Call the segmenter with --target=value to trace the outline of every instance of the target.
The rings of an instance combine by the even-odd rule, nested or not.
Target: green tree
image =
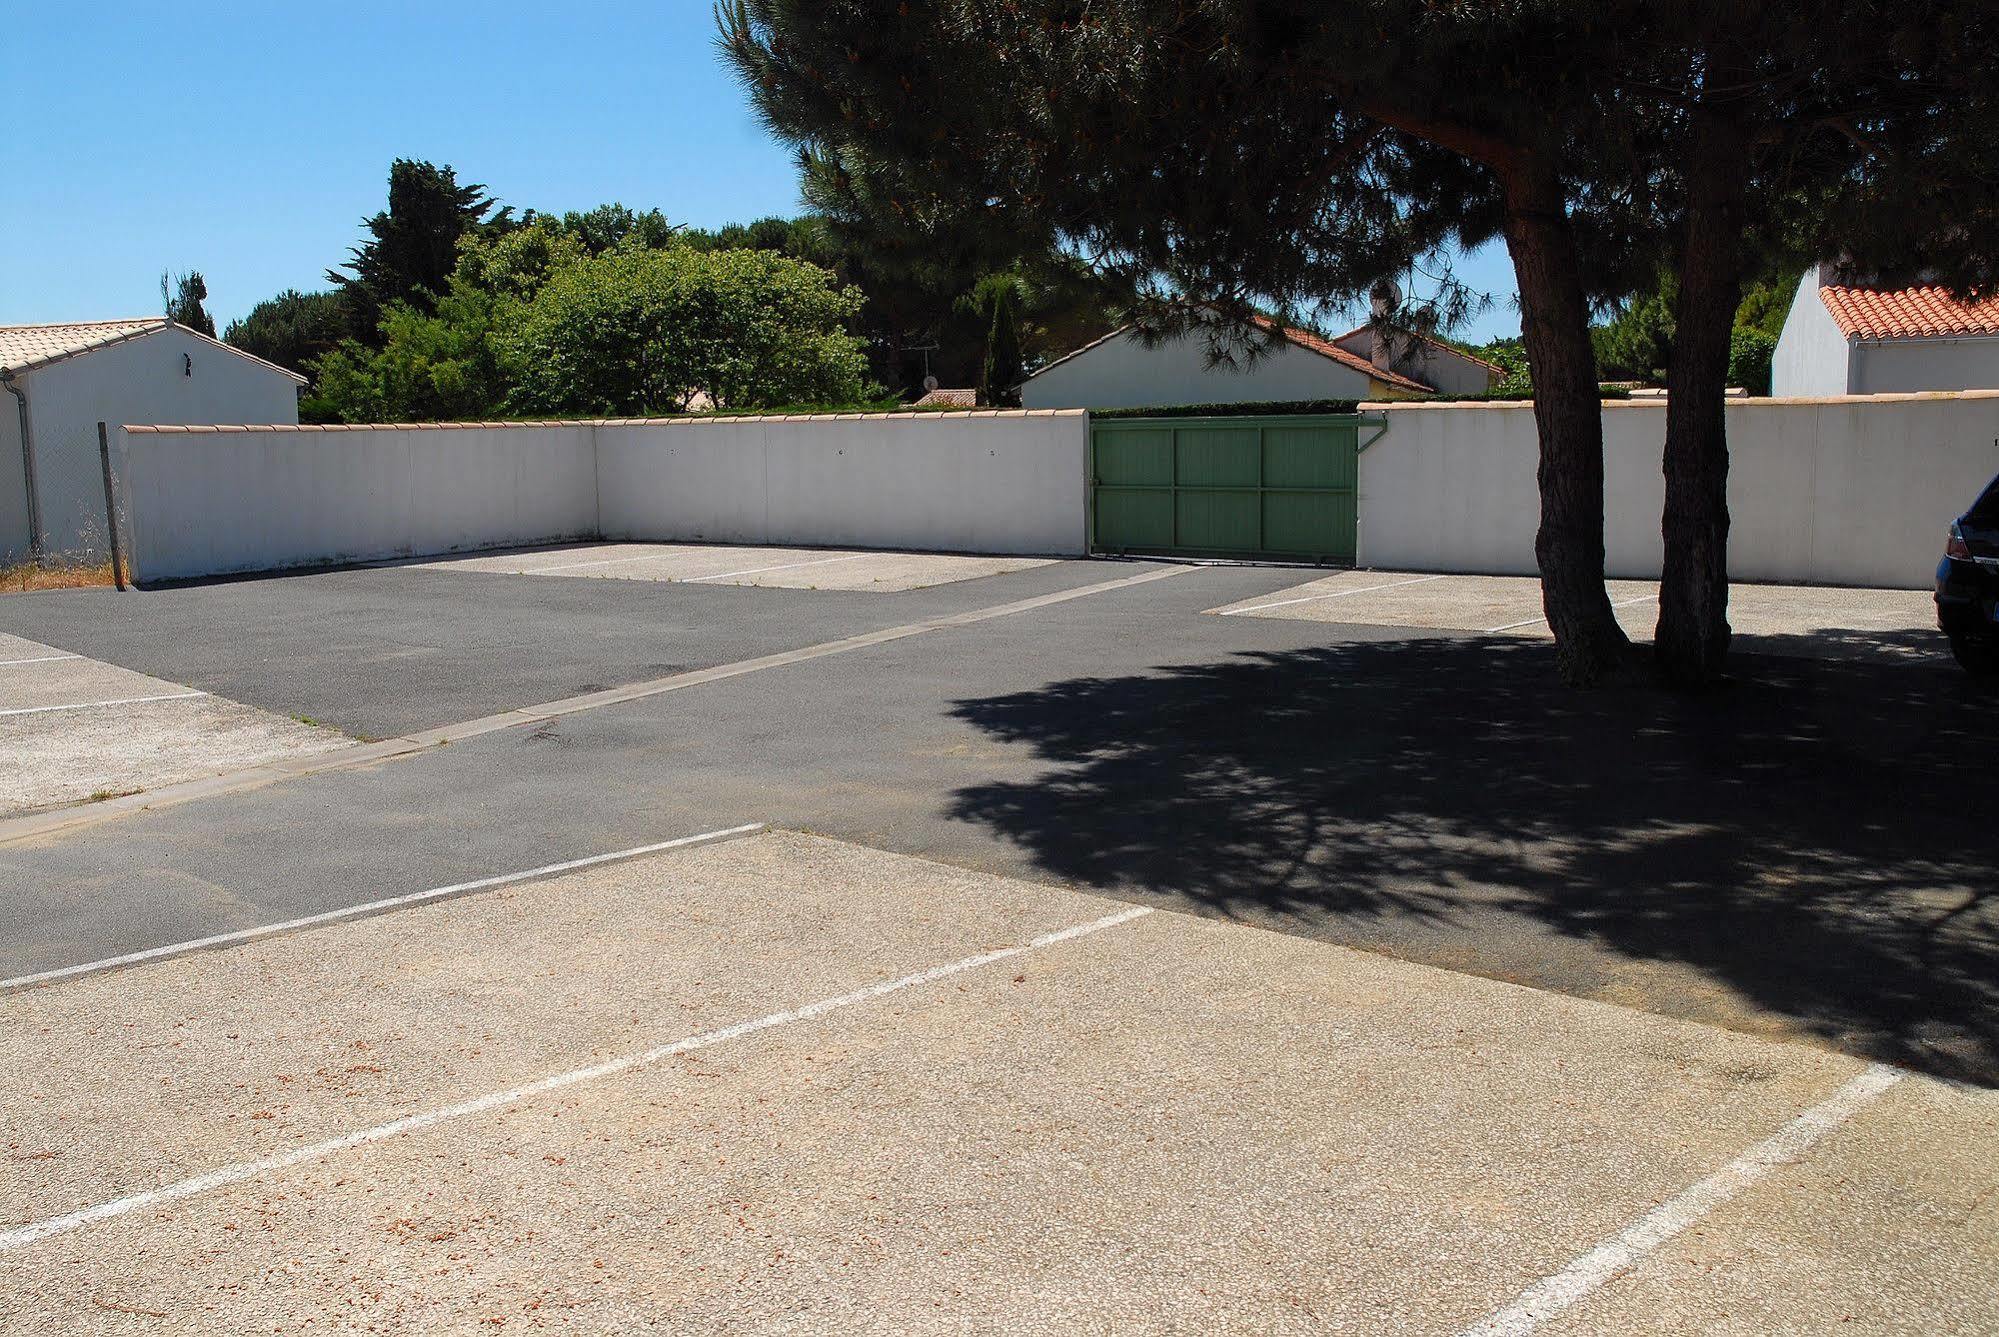
[[[1128,286],[1093,269],[1054,244],[1050,237],[1003,225],[984,211],[952,200],[935,185],[863,153],[826,147],[810,149],[801,156],[801,194],[810,208],[810,257],[867,294],[859,326],[868,339],[873,375],[892,386],[915,387],[927,371],[949,385],[980,385],[992,312],[977,296],[978,285],[991,274],[1006,273],[1018,280],[1014,313],[1022,360],[1030,367],[1100,336],[1122,321],[1132,301]]]
[[[336,292],[303,293],[289,290],[258,303],[246,316],[229,324],[223,335],[224,342],[277,365],[312,377],[314,364],[350,334],[345,303]]]
[[[176,276],[163,271],[159,283],[164,314],[176,323],[211,337],[215,336],[216,326],[204,306],[208,293],[204,279],[199,271],[186,272]]]
[[[469,234],[460,239],[456,263],[449,280],[449,290],[455,293],[482,292],[499,298],[530,300],[556,271],[583,262],[595,253],[581,231],[547,216],[537,216],[522,226],[496,235]]]
[[[1642,293],[1621,304],[1613,318],[1591,330],[1601,376],[1613,380],[1632,380],[1663,385],[1673,358],[1677,282],[1671,270],[1663,273],[1654,291]],[[1771,359],[1797,283],[1796,275],[1766,278],[1745,287],[1745,294],[1737,310],[1731,338],[1727,382],[1757,395],[1768,394]]]
[[[453,291],[427,313],[405,302],[392,305],[383,317],[379,349],[350,340],[320,358],[311,402],[314,415],[345,422],[382,422],[480,420],[500,415],[512,376],[501,360],[498,322],[520,304],[475,291]]]
[[[500,339],[514,379],[509,406],[530,413],[627,415],[681,409],[703,393],[719,406],[748,409],[795,403],[849,403],[863,397],[865,364],[858,339],[844,329],[860,308],[861,296],[821,268],[768,252],[738,250],[710,252],[680,247],[663,250],[621,248],[554,273]]]
[[[1592,338],[1600,377],[1611,380],[1633,380],[1653,384],[1661,382],[1672,359],[1674,285],[1669,274],[1654,292],[1639,294],[1622,305],[1610,322],[1593,327]]]
[[[1727,380],[1730,386],[1743,388],[1751,396],[1767,396],[1770,392],[1776,338],[1759,329],[1738,325],[1731,332]]]
[[[1991,265],[1996,12],[1964,1],[1888,8],[1847,0],[1764,7],[1720,0],[1484,3],[1479,0],[1140,0],[1080,8],[1064,0],[939,0],[918,7],[887,0],[739,0],[722,11],[723,45],[768,123],[812,152],[866,153],[1029,235],[1055,232],[1200,322],[1238,332],[1263,302],[1282,308],[1358,300],[1372,282],[1450,247],[1503,236],[1515,266],[1541,451],[1538,562],[1563,676],[1587,683],[1626,656],[1603,584],[1603,439],[1589,317],[1605,303],[1641,290],[1663,263],[1678,273],[1665,461],[1667,559],[1658,662],[1679,681],[1711,677],[1725,643],[1726,445],[1721,407],[1732,322],[1745,275],[1801,236],[1863,235],[1870,251],[1930,250],[1955,280],[1975,284]],[[1431,301],[1444,328],[1460,299],[1448,284]],[[1369,34],[1365,59],[1354,58],[1355,34]]]
[[[1633,145],[1640,171],[1622,173],[1628,189],[1649,191],[1661,258],[1676,274],[1665,449],[1664,563],[1655,646],[1658,665],[1672,682],[1698,685],[1720,674],[1730,635],[1727,618],[1728,456],[1723,395],[1732,378],[1744,372],[1737,321],[1759,275],[1844,250],[1876,265],[1920,265],[1962,292],[1982,292],[1999,277],[1999,10],[1958,0],[1888,7],[1860,0],[1806,0],[1781,7],[1695,0],[1680,5],[1643,7],[1646,29],[1622,52],[1607,52],[1610,94],[1637,99],[1650,134]]]
[[[1754,330],[1769,336],[1773,341],[1780,336],[1799,283],[1800,263],[1780,264],[1780,272],[1769,275],[1748,285],[1738,306],[1734,322],[1736,328]],[[1795,257],[1780,257],[1780,261]]]
[[[963,211],[862,154],[827,147],[802,153],[800,193],[816,219],[821,261],[867,295],[859,326],[867,338],[873,375],[895,388],[914,388],[928,371],[945,384],[974,385],[979,372],[985,329],[979,312],[964,301],[982,275],[1006,267],[1013,256],[968,223]]]
[[[891,179],[991,228],[1069,250],[1130,285],[1143,330],[1192,329],[1206,334],[1212,354],[1239,345],[1263,308],[1294,324],[1311,308],[1364,301],[1376,280],[1503,234],[1515,258],[1543,452],[1540,555],[1547,607],[1565,675],[1588,682],[1622,657],[1626,644],[1604,591],[1601,421],[1588,324],[1593,298],[1631,290],[1623,267],[1634,217],[1627,194],[1575,190],[1567,169],[1578,158],[1607,160],[1626,116],[1579,116],[1602,52],[1544,39],[1580,6],[1402,3],[1245,3],[1241,0],[1131,0],[1080,11],[1063,0],[946,0],[914,7],[887,0],[740,0],[723,11],[723,46],[768,124],[812,152],[885,162]],[[1428,300],[1444,328],[1469,295],[1446,282]],[[1354,33],[1393,34],[1354,58]]]
[[[644,248],[657,249],[680,243],[680,231],[657,209],[640,212],[618,203],[609,203],[584,212],[571,211],[562,215],[559,221],[561,230],[573,237],[591,254],[600,254],[617,246],[628,244]]]
[[[817,233],[815,220],[809,217],[793,219],[770,216],[746,224],[730,223],[717,230],[689,230],[681,233],[681,240],[699,251],[741,249],[769,251],[799,259],[815,259],[821,248],[821,240]]]
[[[453,167],[397,158],[390,168],[387,208],[362,223],[370,238],[350,251],[348,271],[328,270],[327,278],[351,305],[351,323],[366,341],[379,327],[380,316],[392,303],[403,302],[430,312],[456,265],[460,238],[470,233],[503,231],[514,225],[510,209],[498,209],[482,185],[459,185]]]
[[[1018,387],[1024,373],[1017,316],[1024,283],[1017,276],[1005,274],[989,276],[978,284],[972,296],[974,306],[988,314],[988,330],[978,389],[980,402],[991,406],[1018,407]]]

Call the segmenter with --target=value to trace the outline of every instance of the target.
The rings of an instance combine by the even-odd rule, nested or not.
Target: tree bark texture
[[[1689,195],[1668,385],[1662,528],[1664,558],[1654,654],[1663,677],[1675,686],[1696,687],[1713,681],[1722,671],[1731,634],[1727,618],[1728,456],[1725,417],[1725,395],[1732,331],[1742,289],[1742,241],[1748,161],[1746,143],[1738,129],[1707,110],[1696,112],[1689,131],[1686,177]]]
[[[1524,347],[1532,369],[1539,448],[1538,480],[1542,511],[1535,545],[1546,617],[1554,634],[1560,675],[1570,685],[1590,686],[1626,659],[1630,644],[1616,620],[1604,583],[1604,469],[1601,402],[1579,262],[1560,182],[1551,166],[1529,159],[1502,172],[1507,211],[1505,234],[1519,286]]]

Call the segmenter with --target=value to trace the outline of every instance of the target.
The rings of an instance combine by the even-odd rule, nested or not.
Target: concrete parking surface
[[[0,771],[0,816],[134,792],[279,757],[300,757],[342,748],[353,741],[333,731],[276,716],[194,689],[0,632],[0,753],[8,762]]]
[[[654,543],[597,543],[424,560],[409,564],[423,569],[494,572],[513,574],[721,584],[792,589],[901,591],[1025,570],[1048,564],[1039,559],[923,553]]]
[[[0,600],[14,654],[108,691],[134,678],[210,695],[131,705],[133,712],[225,700],[382,739],[0,824],[0,1327],[192,1331],[276,1327],[937,1331],[1984,1332],[1994,1329],[1999,1150],[1999,923],[1987,822],[1999,700],[1947,665],[1886,596],[1854,595],[1740,639],[1730,684],[1705,696],[1560,688],[1546,639],[1510,627],[1517,591],[1488,581],[1390,625],[1285,613],[1420,576],[1058,561],[903,589],[742,588],[727,580],[532,580],[505,569],[356,568],[126,594],[89,590]]]
[[[306,1322],[432,1328],[503,1322],[578,1330],[647,1326],[896,1332],[1140,1328],[1226,1332],[1463,1331],[1833,1097],[1869,1070],[1859,1062],[1204,920],[1127,910],[1084,896],[785,833],[674,852],[17,996],[0,1031],[8,1071],[25,1074],[8,1136],[0,1314],[27,1329],[88,1317],[102,1329],[287,1327]],[[1998,1209],[1978,1196],[1999,1148],[1992,1097],[1902,1078],[1906,1104],[1839,1105],[1824,1138],[1906,1185],[1894,1196],[1844,1204],[1850,1251],[1812,1299],[1813,1313],[1892,1323],[1918,1304],[1934,1330],[1980,1331],[1999,1321],[1999,1294],[1973,1283],[1999,1265]],[[1825,1208],[1825,1182],[1776,1171],[1754,1220],[1805,1220]],[[1912,1112],[1961,1133],[1960,1174],[1933,1174],[1929,1148],[1901,1140]],[[1613,1305],[1643,1330],[1708,1330],[1672,1285],[1655,1305]],[[1742,1220],[1691,1245],[1696,1258],[1787,1243]],[[1960,1216],[1964,1251],[1907,1255],[1900,1241]],[[1575,1317],[1597,1332],[1595,1286],[1577,1298]],[[1691,1266],[1645,1252],[1639,1271]]]
[[[1518,577],[1375,571],[1344,571],[1213,610],[1219,614],[1549,638],[1538,579]],[[1948,656],[1935,632],[1935,609],[1930,595],[1923,591],[1736,584],[1729,591],[1729,618],[1740,649],[1782,654],[1845,657]],[[1605,585],[1620,624],[1634,641],[1650,641],[1658,617],[1657,582],[1612,580]]]

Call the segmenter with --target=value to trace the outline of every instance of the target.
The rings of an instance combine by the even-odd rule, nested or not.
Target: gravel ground
[[[1103,918],[1117,903],[807,836],[774,832],[19,994],[0,1015],[0,1070],[12,1074],[0,1221],[34,1221],[777,1012],[767,1028],[349,1147],[0,1251],[0,1321],[23,1330],[445,1330],[931,1332],[1457,1332],[1783,1126],[1862,1069],[1855,1060],[1207,920],[1159,912],[858,1000],[850,993]],[[1910,1077],[1808,1154],[1572,1311],[1575,1331],[1703,1331],[1714,1315],[1760,1332],[1891,1331],[1989,1331],[1999,1317],[1992,1288],[1993,1097]],[[1919,1130],[1951,1130],[1941,1154]]]
[[[314,754],[350,745],[353,740],[335,731],[284,718],[167,681],[13,636],[0,636],[0,662],[0,757],[0,817],[131,792],[275,759]]]

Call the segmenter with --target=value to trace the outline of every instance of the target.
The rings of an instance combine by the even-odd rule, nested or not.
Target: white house
[[[1943,288],[1929,285],[1892,289],[1841,284],[1831,267],[1821,266],[1802,277],[1775,351],[1772,373],[1772,395],[1815,397],[1854,394],[1999,388],[1999,299],[1961,302]]]
[[[0,407],[0,563],[39,553],[104,551],[107,523],[96,424],[180,424],[297,423],[298,391],[305,378],[160,317],[65,324],[0,326]]]
[[[1150,347],[1127,325],[1046,365],[1025,379],[1020,389],[1025,408],[1111,408],[1268,401],[1405,398],[1438,394],[1486,393],[1503,373],[1499,368],[1433,340],[1407,335],[1380,336],[1368,325],[1331,340],[1260,319],[1262,327],[1278,336],[1278,345],[1246,366],[1209,366],[1204,341],[1193,335],[1170,339]]]

